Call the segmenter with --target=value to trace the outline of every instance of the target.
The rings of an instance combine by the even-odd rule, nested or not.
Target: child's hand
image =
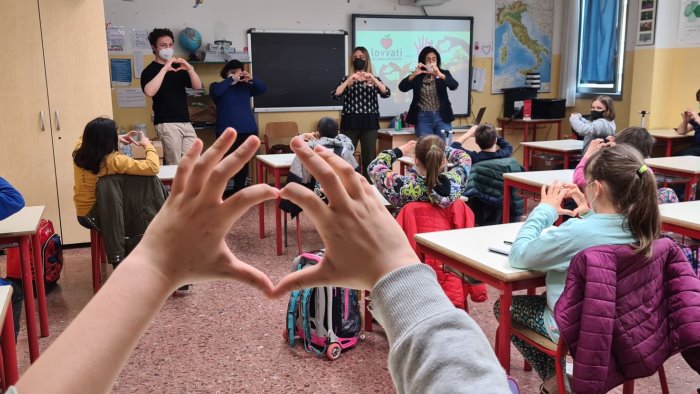
[[[584,158],[588,159],[589,158],[595,153],[602,149],[606,147],[614,146],[615,142],[606,142],[605,140],[598,138],[600,139],[595,139],[591,141],[585,154],[584,153]]]
[[[310,132],[308,133],[303,133],[301,134],[302,138],[306,141],[310,141],[317,140],[317,133],[315,132]]]
[[[150,224],[143,239],[129,257],[121,264],[138,264],[158,272],[173,291],[184,284],[216,279],[236,279],[259,289],[268,295],[272,294],[273,284],[263,272],[239,260],[231,251],[224,240],[234,223],[251,207],[263,201],[278,197],[280,191],[264,184],[258,184],[244,189],[224,201],[221,198],[229,178],[239,171],[257,152],[261,141],[256,137],[249,137],[233,154],[223,157],[236,139],[236,131],[229,127],[202,155],[202,140],[196,140],[191,148],[180,161],[170,194],[161,210]]]
[[[557,211],[559,215],[565,214],[571,216],[575,216],[572,211],[562,208],[561,205],[563,199],[567,197],[570,192],[563,182],[555,181],[548,187],[543,184],[541,191],[541,203],[550,205]]]
[[[412,140],[399,147],[404,157],[405,156],[411,156],[414,154],[416,142],[415,140]]]
[[[419,263],[419,260],[397,222],[377,198],[369,183],[341,158],[326,148],[319,146],[312,150],[298,138],[294,138],[290,145],[302,163],[322,185],[329,202],[325,204],[310,190],[298,184],[289,184],[281,191],[281,197],[292,201],[301,207],[315,225],[326,248],[322,263],[289,274],[279,282],[274,291],[275,297],[285,295],[291,290],[322,285],[330,285],[361,289],[372,289],[380,278],[401,267]],[[363,234],[351,238],[348,234]]]
[[[581,216],[587,213],[590,209],[587,202],[584,194],[576,184],[571,183],[567,183],[562,185],[564,189],[568,191],[567,197],[573,199],[577,206],[573,211],[568,211],[571,212],[571,216]]]

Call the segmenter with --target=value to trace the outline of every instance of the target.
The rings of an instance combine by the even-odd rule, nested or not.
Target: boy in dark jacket
[[[510,157],[513,151],[513,146],[503,138],[499,136],[494,126],[490,124],[474,125],[463,135],[459,137],[456,141],[452,143],[452,148],[461,149],[468,153],[472,160],[472,166],[480,161]],[[464,148],[463,145],[466,140],[474,136],[476,144],[481,148],[479,152],[469,150]]]

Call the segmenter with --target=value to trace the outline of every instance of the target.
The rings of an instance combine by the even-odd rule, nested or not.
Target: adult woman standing
[[[227,127],[233,127],[237,132],[236,140],[227,154],[232,152],[240,146],[249,136],[258,134],[258,128],[250,106],[250,98],[264,93],[266,89],[266,85],[258,79],[253,79],[251,75],[244,70],[243,63],[237,60],[232,60],[225,64],[220,73],[224,81],[212,83],[210,87],[210,93],[217,107],[216,135],[217,139]],[[231,195],[245,187],[246,179],[248,172],[247,162],[233,178],[234,183]]]
[[[689,108],[681,113],[682,120],[677,129],[677,134],[684,135],[692,131],[695,133],[693,145],[674,154],[674,156],[684,156],[689,155],[700,156],[700,113]],[[696,93],[696,101],[700,102],[700,88]]]
[[[359,140],[361,147],[361,164],[363,176],[367,177],[367,165],[376,157],[376,150],[377,132],[379,128],[379,109],[377,95],[387,99],[391,93],[389,88],[377,77],[373,75],[373,69],[368,51],[363,47],[357,47],[353,50],[350,60],[350,74],[342,78],[340,84],[332,93],[334,99],[343,101],[340,129],[343,134],[349,137],[356,148]]]
[[[455,119],[446,89],[456,90],[459,84],[452,76],[450,72],[441,68],[441,58],[439,53],[434,47],[426,46],[419,54],[419,61],[414,71],[400,82],[399,88],[403,93],[413,89],[413,97],[406,120],[408,123],[415,124],[415,132],[417,137],[433,134],[445,138],[444,132],[452,130],[451,122]]]

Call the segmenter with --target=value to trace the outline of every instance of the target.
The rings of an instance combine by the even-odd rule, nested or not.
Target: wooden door
[[[5,38],[3,43],[2,72],[0,72],[0,84],[3,99],[0,103],[0,175],[10,181],[23,195],[27,205],[45,205],[44,217],[51,219],[60,231],[59,212],[47,94],[38,3],[34,1],[2,1],[2,12],[0,12],[0,36]],[[42,128],[41,113],[45,120]]]
[[[68,244],[83,242],[89,242],[89,233],[77,223],[73,199],[73,181],[72,151],[87,122],[98,116],[112,117],[112,109],[103,2],[95,0],[39,0],[50,109],[56,169],[56,180],[58,187],[58,199],[60,210],[63,241]]]

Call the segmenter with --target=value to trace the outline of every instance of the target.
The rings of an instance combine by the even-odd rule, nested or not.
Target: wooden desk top
[[[573,176],[574,170],[570,169],[565,170],[535,171],[512,173],[506,173],[502,176],[507,179],[528,185],[539,187],[543,185],[549,185],[556,180],[563,182],[571,183],[573,180]]]
[[[526,146],[532,148],[541,148],[550,150],[554,151],[567,152],[571,152],[580,151],[583,146],[583,141],[579,140],[571,139],[564,139],[562,140],[539,141],[527,142],[521,142],[521,146]]]
[[[162,181],[171,181],[174,179],[177,169],[178,165],[162,165],[164,166],[160,166],[159,173],[157,174],[158,178]]]
[[[523,223],[504,224],[418,234],[414,237],[417,243],[443,254],[457,261],[476,269],[504,282],[512,282],[526,279],[542,277],[547,275],[543,272],[531,271],[509,267],[508,256],[488,251],[488,247],[494,245],[501,244],[505,241],[513,242]]]
[[[567,118],[542,119],[528,119],[528,120],[517,118],[498,118],[499,123],[500,122],[511,123],[557,123]]]
[[[273,168],[290,168],[295,156],[294,152],[288,154],[273,154],[257,155],[256,158],[260,161]]]
[[[669,128],[664,128],[662,129],[656,129],[648,130],[650,134],[656,138],[665,139],[681,139],[692,138],[694,135],[694,130],[684,135],[678,134],[675,129]]]
[[[12,237],[30,235],[35,234],[45,208],[45,206],[31,206],[25,208],[5,219],[0,221],[0,238],[5,237]]]
[[[415,162],[413,157],[411,156],[403,156],[396,161],[398,161],[406,165],[410,166],[414,166]]]
[[[3,322],[6,316],[9,306],[11,302],[12,290],[12,286],[8,285],[6,286],[0,286],[0,322]]]
[[[659,205],[662,222],[700,231],[700,200],[698,201],[693,201]]]
[[[692,174],[700,174],[700,156],[676,156],[674,157],[667,157],[649,158],[645,160],[646,164],[655,169],[664,169],[682,172]]]

